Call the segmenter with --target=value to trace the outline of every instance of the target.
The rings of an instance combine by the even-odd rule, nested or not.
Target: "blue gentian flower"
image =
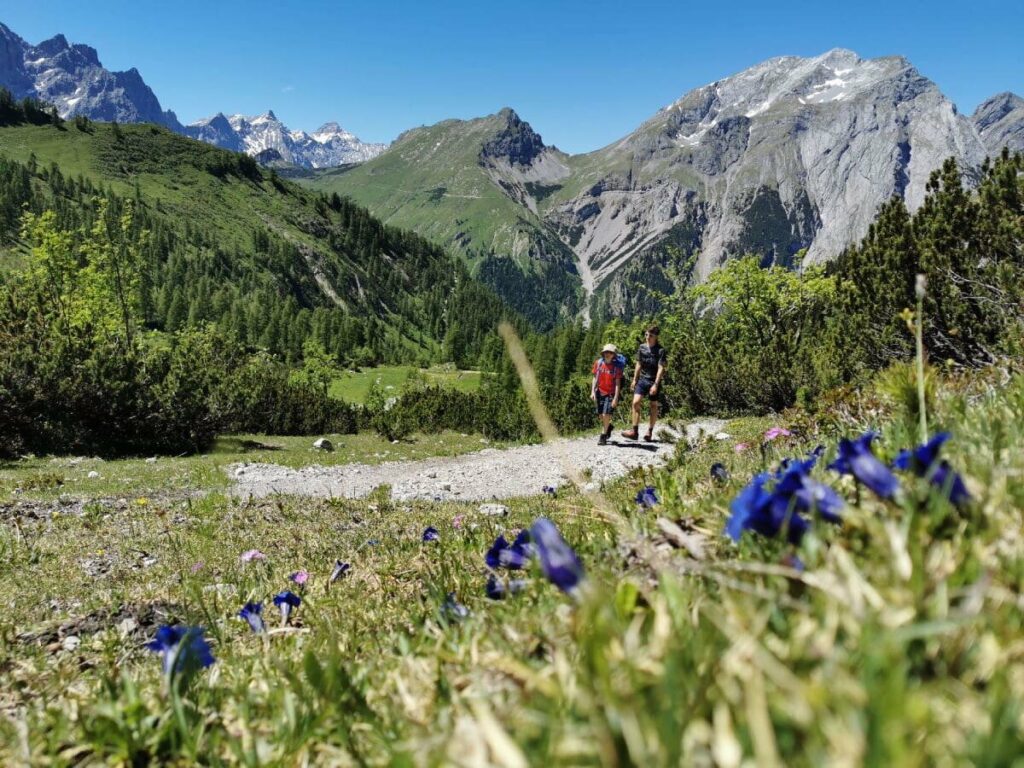
[[[533,539],[536,544],[542,569],[546,577],[560,589],[571,594],[585,577],[583,566],[573,549],[565,541],[554,524],[548,518],[540,517],[534,523],[530,532]]]
[[[290,591],[283,591],[274,596],[273,601],[275,605],[279,608],[282,618],[282,624],[286,624],[293,609],[298,607],[302,603],[302,598]]]
[[[826,521],[837,524],[841,522],[839,512],[843,506],[842,498],[830,487],[810,477],[808,473],[816,460],[809,459],[805,461],[793,461],[781,475],[773,491],[773,506],[785,512],[792,503],[796,510],[806,512],[816,511]]]
[[[542,489],[542,493],[555,497],[557,494],[557,489],[552,486],[545,485]]]
[[[750,530],[773,539],[785,528],[788,541],[799,544],[810,525],[800,512],[815,512],[828,522],[840,523],[839,512],[843,505],[842,500],[834,490],[808,476],[817,458],[813,456],[805,460],[786,460],[774,474],[762,473],[755,476],[730,503],[731,515],[726,525],[726,535],[738,542],[744,530]],[[765,487],[773,478],[776,482],[770,491]]]
[[[767,537],[775,537],[781,528],[788,510],[782,509],[782,515],[777,514],[774,494],[764,489],[771,477],[768,473],[762,473],[755,476],[739,493],[730,504],[731,515],[726,525],[726,534],[738,543],[744,530],[751,530]],[[795,522],[798,528],[802,522],[805,528],[807,523],[793,513],[789,524],[792,531]]]
[[[180,676],[186,678],[202,668],[209,667],[215,660],[210,647],[204,637],[204,628],[200,626],[189,627],[178,625],[173,626],[163,625],[157,629],[155,639],[147,644],[148,649],[161,654],[163,670],[168,677]]]
[[[466,618],[470,615],[469,609],[465,606],[457,601],[456,597],[454,592],[449,592],[444,602],[441,607],[441,612],[444,618],[450,621],[460,621]]]
[[[724,485],[729,482],[730,474],[722,463],[716,462],[710,467],[710,476],[716,483]]]
[[[840,441],[838,457],[828,467],[842,474],[850,474],[859,482],[871,489],[875,494],[884,499],[892,499],[899,489],[899,482],[890,469],[871,452],[871,443],[875,436],[873,432],[868,432],[852,441],[844,438]]]
[[[429,526],[424,531],[422,535],[422,542],[434,542],[440,540],[439,532],[435,527]]]
[[[506,568],[513,570],[524,568],[528,561],[534,555],[534,549],[530,541],[530,535],[528,531],[522,530],[513,543],[509,544],[503,535],[499,535],[485,556],[485,562],[491,569]]]
[[[350,564],[339,560],[336,560],[335,566],[329,579],[329,585],[335,582],[343,576],[347,574],[351,568]]]
[[[947,431],[936,435],[926,443],[912,450],[902,450],[893,464],[897,469],[913,471],[917,476],[926,478],[931,484],[941,488],[947,493],[950,501],[955,505],[960,506],[970,501],[971,497],[960,475],[953,470],[946,460],[939,460],[940,447],[952,436]]]
[[[523,579],[511,579],[506,583],[498,578],[492,573],[489,577],[485,589],[487,597],[493,600],[502,600],[509,594],[516,594],[524,590],[527,585],[527,581]]]
[[[239,617],[247,621],[252,630],[256,634],[262,634],[265,630],[265,624],[262,615],[262,611],[263,607],[262,603],[248,602],[239,612]]]
[[[659,503],[659,501],[653,486],[647,486],[637,493],[635,500],[637,504],[645,508],[650,509]]]

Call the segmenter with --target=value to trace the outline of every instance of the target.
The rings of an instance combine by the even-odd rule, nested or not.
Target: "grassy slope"
[[[444,246],[466,254],[480,251],[513,256],[522,269],[534,270],[526,251],[530,238],[543,237],[541,224],[534,214],[511,199],[495,184],[480,165],[479,156],[483,144],[502,128],[502,119],[498,114],[469,121],[452,120],[407,132],[386,152],[375,159],[343,173],[325,171],[313,178],[298,180],[316,189],[349,196],[386,223],[412,230]]]
[[[472,392],[479,389],[482,375],[480,371],[471,371],[451,370],[443,368],[419,369],[409,366],[381,366],[357,371],[346,371],[331,383],[330,395],[355,404],[364,404],[366,396],[374,382],[378,380],[389,396],[398,393],[411,375],[417,374],[425,378],[427,383],[447,386],[463,392]]]
[[[626,520],[619,531],[593,514],[590,500],[572,493],[514,502],[508,519],[477,516],[472,505],[290,500],[233,502],[221,497],[92,510],[84,516],[7,520],[0,529],[0,671],[1,675],[0,760],[125,760],[272,764],[733,765],[871,765],[1007,764],[1024,752],[1021,592],[1024,587],[1024,378],[997,392],[980,386],[940,396],[931,424],[955,434],[946,454],[966,478],[978,502],[959,514],[922,483],[905,477],[901,503],[883,503],[818,465],[815,475],[837,487],[848,501],[843,528],[817,528],[799,551],[808,568],[803,575],[780,564],[786,546],[752,537],[735,547],[720,536],[730,499],[763,463],[802,453],[824,438],[833,454],[835,435],[881,427],[878,450],[886,459],[908,441],[913,422],[872,394],[809,420],[786,421],[805,438],[735,454],[735,443],[756,442],[767,420],[735,422],[726,427],[732,438],[683,453],[666,472],[629,478],[606,491],[607,503]],[[540,514],[555,519],[586,565],[590,584],[574,602],[532,573],[525,594],[498,604],[483,597],[483,554],[497,533],[513,533]],[[218,662],[200,675],[176,717],[162,689],[158,661],[141,646],[159,622],[173,619],[206,624]],[[292,628],[260,642],[234,614],[247,599],[268,600],[298,567],[314,574]],[[693,533],[706,533],[706,558],[698,562],[659,542],[655,516],[683,519]],[[637,511],[631,495],[652,479],[663,502],[653,513]],[[450,590],[473,612],[462,623],[447,622],[438,606]],[[337,556],[353,564],[352,575],[328,591],[324,580]],[[725,462],[735,480],[721,488],[706,479],[711,462]],[[267,562],[242,565],[237,556],[253,546],[267,553]],[[425,547],[419,536],[428,523],[441,529],[441,543]]]
[[[266,170],[259,182],[229,174],[222,179],[208,172],[207,165],[232,154],[151,125],[125,125],[118,127],[124,138],[117,142],[110,124],[94,123],[88,134],[67,123],[61,130],[50,126],[0,127],[0,153],[26,163],[33,155],[41,168],[56,164],[65,176],[83,176],[122,195],[131,196],[137,184],[147,205],[159,207],[159,213],[179,226],[185,221],[204,231],[221,249],[236,247],[243,252],[251,250],[254,231],[269,230],[308,250],[322,269],[323,275],[349,311],[376,314],[389,323],[393,318],[381,305],[361,306],[362,297],[353,275],[364,289],[371,284],[363,264],[351,254],[335,251],[318,233],[337,225],[314,206],[318,194],[290,182],[274,183]],[[315,284],[310,272],[308,282],[313,294],[304,298],[315,304],[330,304],[333,300]],[[434,344],[436,340],[425,338],[420,330],[412,330],[405,342],[412,349]],[[15,247],[0,259],[6,269],[15,268],[23,256]]]

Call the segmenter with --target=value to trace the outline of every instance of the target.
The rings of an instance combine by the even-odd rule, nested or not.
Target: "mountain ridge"
[[[308,168],[328,167],[367,160],[379,154],[387,145],[363,142],[335,122],[326,123],[312,133],[291,130],[273,115],[272,110],[257,117],[215,115],[184,126],[173,111],[163,109],[157,96],[134,67],[122,72],[104,69],[95,47],[71,42],[61,33],[33,46],[0,22],[0,85],[8,88],[16,98],[31,96],[53,105],[64,119],[81,115],[104,122],[139,123],[150,122],[165,126],[176,132],[234,151],[241,151],[253,156],[269,148],[278,150],[285,162]],[[270,114],[270,118],[255,126],[253,122]]]
[[[687,280],[704,278],[726,260],[747,252],[760,253],[765,263],[826,262],[864,235],[880,204],[897,194],[913,209],[921,204],[930,173],[953,155],[970,178],[993,148],[987,145],[977,127],[902,55],[865,60],[847,49],[834,49],[815,57],[780,56],[693,90],[659,110],[628,135],[592,152],[570,156],[544,145],[538,134],[511,109],[468,121],[446,121],[404,133],[384,154],[346,173],[304,180],[308,183],[351,196],[398,226],[408,226],[461,252],[473,263],[477,249],[503,254],[518,263],[559,251],[582,294],[598,297],[598,309],[615,315],[651,311],[658,292],[670,292]],[[443,199],[453,191],[448,180],[465,174],[490,179],[491,189],[516,205],[511,211],[496,205],[490,222],[475,221],[470,207],[455,221],[444,211]],[[494,132],[514,130],[521,138],[518,144],[493,137],[481,140],[479,126],[490,124]],[[431,136],[430,153],[412,152],[410,140]],[[630,283],[650,281],[638,290]]]

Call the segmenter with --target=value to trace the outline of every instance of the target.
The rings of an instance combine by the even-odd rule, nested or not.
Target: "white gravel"
[[[243,497],[279,494],[331,498],[360,498],[384,484],[391,485],[392,497],[397,500],[413,499],[483,501],[539,494],[544,485],[559,487],[568,481],[562,462],[569,462],[579,470],[589,470],[590,481],[599,484],[623,475],[634,468],[662,463],[676,449],[673,442],[642,443],[619,438],[617,434],[607,446],[598,446],[596,435],[501,450],[492,448],[458,456],[367,465],[310,466],[295,470],[273,464],[235,464],[226,469],[234,482],[230,493]],[[689,423],[685,429],[685,439],[693,441],[703,433],[714,435],[725,425],[721,420],[703,420]],[[676,440],[681,436],[666,427],[659,427],[656,433]]]

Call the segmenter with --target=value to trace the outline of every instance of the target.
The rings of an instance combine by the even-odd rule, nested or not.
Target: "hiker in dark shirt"
[[[644,397],[648,397],[650,410],[649,427],[644,439],[649,442],[653,440],[653,434],[658,415],[661,386],[667,362],[667,351],[658,343],[659,327],[653,324],[645,332],[645,343],[640,345],[637,354],[637,360],[631,387],[634,393],[632,405],[632,428],[621,433],[628,439],[638,439],[641,416],[641,405]]]

